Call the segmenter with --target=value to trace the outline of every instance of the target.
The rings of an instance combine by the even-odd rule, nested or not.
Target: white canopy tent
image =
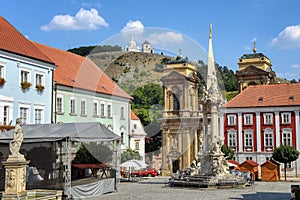
[[[120,165],[122,167],[133,168],[137,169],[146,168],[148,166],[144,161],[140,160],[139,160],[131,159],[133,160],[129,160],[125,162]]]

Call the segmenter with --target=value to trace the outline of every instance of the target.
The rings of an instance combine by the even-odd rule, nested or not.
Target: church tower
[[[256,44],[255,40],[254,43],[253,54],[244,54],[244,55],[240,57],[238,62],[239,68],[236,74],[239,84],[239,90],[240,92],[250,85],[254,85],[271,84],[275,82],[274,80],[276,76],[275,72],[272,70],[272,66],[271,62],[268,57],[267,57],[262,53],[257,53]]]
[[[161,79],[163,84],[164,98],[164,108],[162,122],[162,175],[169,175],[176,172],[177,170],[181,170],[188,167],[192,164],[193,159],[197,158],[198,148],[198,138],[200,118],[198,103],[198,85],[197,68],[186,59],[182,59],[182,55],[179,55],[176,60],[167,62],[164,71],[164,75]]]

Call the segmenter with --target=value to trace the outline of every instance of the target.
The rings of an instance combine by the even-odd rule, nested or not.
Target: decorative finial
[[[212,38],[212,23],[210,23],[210,33],[209,38]]]
[[[182,59],[181,50],[180,48],[179,50],[179,54],[176,59],[177,60],[181,60]]]
[[[253,52],[256,53],[257,52],[256,45],[256,41],[255,39],[253,43],[254,45]]]

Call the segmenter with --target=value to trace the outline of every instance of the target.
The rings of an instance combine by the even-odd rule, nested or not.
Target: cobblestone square
[[[300,184],[300,181],[295,181],[263,182],[259,181],[255,182],[253,186],[244,188],[213,189],[178,188],[173,187],[165,186],[165,183],[168,179],[168,177],[157,177],[155,178],[145,178],[138,182],[121,182],[118,192],[111,193],[100,196],[86,199],[92,200],[97,199],[114,200],[127,199],[125,200],[154,199],[168,199],[173,200],[177,199],[190,200],[196,199],[223,200],[291,200],[291,195],[290,191],[291,185],[295,185]]]

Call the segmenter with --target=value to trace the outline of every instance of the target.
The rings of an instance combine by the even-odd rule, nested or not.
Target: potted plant
[[[21,88],[24,90],[26,90],[30,88],[32,84],[30,82],[24,81],[25,82],[21,82]]]
[[[3,86],[6,82],[7,81],[3,78],[0,78],[0,86]]]
[[[44,92],[42,91],[46,88],[42,85],[36,85],[36,87],[37,91],[42,92]]]

